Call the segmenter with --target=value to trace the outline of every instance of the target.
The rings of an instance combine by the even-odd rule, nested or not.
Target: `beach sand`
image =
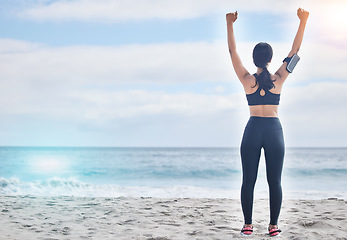
[[[133,239],[162,240],[175,239],[179,240],[190,239],[270,239],[267,234],[267,228],[269,216],[268,199],[255,199],[253,218],[255,233],[250,237],[244,237],[240,235],[240,229],[243,225],[241,208],[239,200],[227,199],[169,199],[147,198],[94,198],[70,197],[0,196],[0,239],[117,239]],[[347,202],[341,199],[327,199],[325,200],[284,200],[280,218],[279,225],[283,232],[277,239],[347,239]]]

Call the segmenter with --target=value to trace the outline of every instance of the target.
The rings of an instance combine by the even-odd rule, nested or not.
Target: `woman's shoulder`
[[[243,86],[246,93],[246,94],[250,94],[250,93],[254,92],[255,88],[254,87],[256,84],[256,74],[251,74],[253,75],[248,75],[246,79],[246,81],[244,81]]]

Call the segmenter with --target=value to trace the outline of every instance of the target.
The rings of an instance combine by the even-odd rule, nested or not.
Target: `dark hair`
[[[275,86],[273,82],[270,77],[270,74],[267,68],[267,64],[271,61],[273,55],[273,51],[271,46],[267,43],[263,42],[259,42],[254,48],[253,53],[253,61],[256,66],[262,68],[263,72],[257,77],[256,78],[256,82],[253,88],[257,86],[258,84],[261,89],[269,89],[267,90],[274,88]]]

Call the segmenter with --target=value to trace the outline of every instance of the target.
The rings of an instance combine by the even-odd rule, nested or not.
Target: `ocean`
[[[172,198],[228,198],[239,199],[242,175],[239,148],[119,148],[97,147],[0,147],[0,195],[78,196],[83,197],[149,197]],[[347,148],[287,148],[286,153],[282,181],[284,198],[297,199],[347,198]],[[268,198],[264,156],[262,154],[255,191],[255,198]]]

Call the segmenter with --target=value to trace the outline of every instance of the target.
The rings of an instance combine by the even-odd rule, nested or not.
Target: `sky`
[[[298,6],[310,12],[303,43],[299,53],[301,59],[296,68],[286,81],[282,91],[279,116],[283,126],[287,147],[347,147],[347,79],[345,71],[347,67],[347,2],[340,0],[325,1],[321,0],[291,1],[266,0],[262,1],[209,0],[25,0],[0,0],[0,146],[96,146],[119,147],[239,147],[249,111],[243,89],[232,67],[227,45],[225,14],[237,10],[239,14],[234,26],[238,52],[246,68],[253,73],[256,69],[252,62],[252,50],[257,42],[268,42],[273,47],[274,55],[269,70],[275,72],[289,52],[299,23],[296,13]]]

